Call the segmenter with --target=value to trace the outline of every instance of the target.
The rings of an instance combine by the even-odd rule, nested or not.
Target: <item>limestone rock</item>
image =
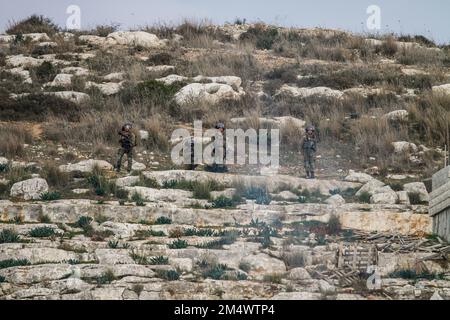
[[[166,65],[161,65],[157,66],[152,66],[146,67],[146,70],[150,72],[154,77],[162,77],[166,76],[175,71],[175,67],[174,66]]]
[[[75,103],[79,104],[90,99],[89,95],[85,93],[78,92],[72,91],[59,91],[57,92],[46,92],[45,94],[57,96],[57,97],[71,101]]]
[[[7,65],[9,65],[13,67],[35,67],[41,65],[44,61],[45,60],[38,59],[31,57],[27,57],[21,54],[20,55],[10,56],[6,56],[6,61]]]
[[[140,181],[140,177],[138,176],[125,176],[127,177],[118,178],[116,181],[116,186],[119,187],[123,188],[124,187],[130,187],[134,185]]]
[[[398,154],[404,153],[408,153],[413,152],[411,153],[416,153],[418,150],[417,146],[413,143],[411,143],[404,141],[401,141],[397,142],[393,142],[392,144],[394,148],[394,152]]]
[[[124,72],[114,72],[116,73],[111,73],[103,77],[104,80],[109,81],[120,81],[124,80],[125,74]]]
[[[282,97],[284,96],[298,98],[304,98],[312,96],[320,96],[331,97],[339,99],[343,97],[344,93],[338,90],[334,90],[326,87],[302,88],[290,86],[286,84],[279,89],[275,95],[275,97]]]
[[[113,82],[105,83],[97,83],[89,81],[85,83],[85,87],[88,89],[93,87],[98,88],[101,92],[103,94],[108,96],[116,94],[122,89],[123,85],[123,83],[117,83]]]
[[[45,179],[36,178],[31,179],[15,183],[11,188],[10,193],[10,197],[22,197],[26,200],[35,200],[40,199],[40,197],[43,193],[48,192],[49,188],[47,183]]]
[[[87,173],[92,172],[92,171],[96,166],[103,170],[112,170],[113,166],[108,162],[103,160],[98,160],[88,159],[90,160],[85,160],[74,164],[62,165],[58,168],[63,172],[78,172]]]
[[[357,197],[367,192],[368,194],[373,195],[376,191],[376,190],[381,188],[385,186],[386,185],[382,182],[376,179],[373,179],[368,182],[361,188],[360,188],[356,194]]]
[[[61,70],[61,72],[64,74],[72,74],[76,76],[87,76],[91,73],[90,72],[88,69],[80,67],[66,67]]]
[[[409,113],[407,110],[396,110],[384,115],[385,118],[392,121],[404,121],[408,119]]]
[[[166,42],[161,40],[155,35],[147,32],[139,31],[119,31],[109,34],[107,37],[108,40],[112,40],[121,45],[136,46],[140,46],[151,49],[156,48],[161,48],[166,46]]]
[[[370,200],[371,203],[376,204],[396,204],[398,200],[398,197],[396,193],[394,192],[383,192],[381,193],[377,193],[373,194]]]
[[[299,267],[300,268],[295,268],[290,270],[288,274],[288,279],[295,280],[307,280],[311,279],[311,277],[307,270]]]
[[[182,88],[175,96],[175,100],[178,105],[184,106],[192,102],[196,102],[215,105],[221,101],[226,100],[238,100],[242,98],[246,93],[241,89],[239,91],[235,91],[231,86],[226,84],[212,83],[204,84],[196,83],[192,83]]]
[[[263,253],[258,253],[260,254],[246,256],[240,261],[243,263],[249,265],[251,269],[250,274],[264,274],[285,273],[286,271],[286,267],[284,263],[280,260],[273,258],[268,255]]]
[[[443,84],[445,85],[434,86],[432,87],[432,91],[436,93],[448,95],[450,95],[450,84]]]
[[[415,193],[419,194],[420,200],[423,202],[428,202],[430,199],[428,192],[424,183],[420,182],[413,182],[415,183],[410,183],[406,184],[403,186],[404,190],[405,191],[409,194]]]
[[[46,84],[45,86],[58,87],[67,87],[71,86],[73,74],[58,74],[54,79],[52,82]]]
[[[349,174],[346,176],[344,180],[347,181],[352,182],[356,182],[360,183],[365,184],[374,179],[373,177],[368,174],[359,172],[356,172],[352,170],[349,170]]]
[[[342,196],[338,194],[332,196],[325,201],[325,203],[335,206],[338,206],[346,203],[345,199]]]
[[[182,76],[174,74],[172,74],[165,77],[156,79],[156,81],[163,82],[164,84],[169,85],[173,84],[177,82],[183,82],[189,80],[189,78]]]
[[[183,190],[170,189],[164,190],[155,189],[143,187],[125,187],[124,189],[128,191],[130,200],[135,193],[140,195],[144,200],[153,202],[156,201],[166,201],[173,202],[179,200],[190,198],[192,197],[192,192]]]

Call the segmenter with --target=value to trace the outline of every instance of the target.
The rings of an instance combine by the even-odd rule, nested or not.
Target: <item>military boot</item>
[[[315,179],[315,175],[314,171],[311,171],[310,173],[310,177],[311,179]]]
[[[307,170],[306,173],[306,179],[310,179],[310,171]]]

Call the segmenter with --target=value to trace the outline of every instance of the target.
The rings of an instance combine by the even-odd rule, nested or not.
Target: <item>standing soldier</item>
[[[306,129],[306,134],[303,140],[302,145],[302,151],[304,159],[304,163],[306,174],[306,179],[315,179],[315,156],[317,144],[315,129],[313,126],[308,126]]]
[[[123,157],[126,153],[128,163],[127,170],[129,174],[132,169],[133,148],[137,145],[136,136],[132,131],[132,124],[125,124],[119,132],[121,148],[118,150],[116,166],[116,172],[120,172]]]

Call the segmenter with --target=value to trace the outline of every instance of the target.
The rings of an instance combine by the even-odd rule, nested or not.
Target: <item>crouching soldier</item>
[[[118,150],[116,166],[116,171],[120,173],[123,156],[126,154],[128,163],[127,167],[127,171],[130,173],[132,169],[133,155],[133,149],[137,144],[136,135],[132,131],[132,124],[125,124],[119,132],[120,138],[119,142],[121,145],[120,149]]]
[[[304,159],[304,163],[306,174],[306,179],[315,179],[315,155],[317,146],[317,142],[316,138],[315,129],[312,125],[306,128],[306,133],[302,143],[302,151]]]

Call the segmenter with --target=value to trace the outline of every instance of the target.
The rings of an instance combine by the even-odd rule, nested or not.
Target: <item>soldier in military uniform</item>
[[[119,132],[120,140],[119,142],[121,145],[120,149],[118,150],[116,166],[116,172],[120,172],[123,157],[126,153],[127,157],[127,171],[130,173],[132,169],[133,155],[133,149],[137,144],[136,135],[132,131],[132,124],[125,124]]]
[[[312,126],[306,127],[306,133],[304,138],[302,142],[302,151],[304,159],[304,165],[306,173],[306,179],[315,179],[315,155],[317,148],[316,129]]]

